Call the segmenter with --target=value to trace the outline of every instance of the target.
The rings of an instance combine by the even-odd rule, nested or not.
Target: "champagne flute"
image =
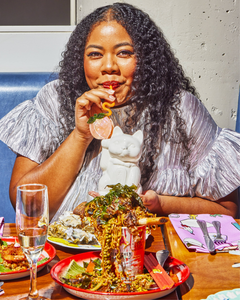
[[[37,288],[37,261],[44,247],[47,237],[47,233],[49,221],[49,215],[48,192],[47,186],[40,184],[26,184],[17,187],[16,210],[16,226],[19,242],[23,251],[26,256],[30,266],[30,288],[29,295],[21,299],[34,300],[47,299],[47,298],[39,296]]]

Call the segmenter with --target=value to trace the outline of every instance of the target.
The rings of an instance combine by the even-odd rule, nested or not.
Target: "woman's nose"
[[[102,67],[101,69],[102,73],[107,73],[111,74],[113,73],[117,73],[119,72],[119,68],[116,60],[114,56],[110,55],[105,55],[104,59],[102,61]]]

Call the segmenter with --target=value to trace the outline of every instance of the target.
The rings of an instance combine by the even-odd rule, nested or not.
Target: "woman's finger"
[[[93,197],[95,197],[93,198],[97,197],[101,195],[97,192],[93,191],[89,191],[89,193],[88,194]]]
[[[102,100],[106,100],[112,102],[116,99],[114,95],[113,96],[114,91],[112,90],[97,90],[94,89],[86,92],[80,97],[76,100],[80,101],[81,105],[85,105],[83,106],[86,107],[87,110],[90,110],[93,103],[95,103],[100,109],[102,106]]]

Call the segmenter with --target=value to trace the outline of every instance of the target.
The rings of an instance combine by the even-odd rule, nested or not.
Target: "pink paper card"
[[[226,215],[216,214],[170,214],[169,218],[177,233],[180,238],[185,245],[189,250],[191,249],[197,252],[209,252],[206,245],[203,234],[196,220],[205,220],[210,237],[215,244],[215,249],[220,250],[237,246],[240,239],[240,227],[238,223],[231,217]],[[220,228],[222,237],[224,241],[220,244],[215,241],[217,234],[217,232],[213,221],[217,221],[220,222]]]
[[[0,217],[0,236],[3,236],[4,222],[4,217]]]

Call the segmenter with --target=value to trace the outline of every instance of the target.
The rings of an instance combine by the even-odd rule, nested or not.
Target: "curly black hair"
[[[185,75],[183,69],[162,32],[151,19],[148,14],[127,3],[114,3],[97,9],[86,17],[77,25],[70,38],[63,55],[63,59],[60,63],[60,67],[59,78],[60,82],[59,91],[61,99],[61,119],[65,127],[63,135],[63,139],[67,136],[74,127],[74,111],[76,99],[89,89],[85,79],[83,63],[84,51],[86,42],[89,35],[95,26],[104,21],[108,22],[115,20],[125,28],[132,40],[136,57],[137,63],[132,84],[132,98],[128,101],[135,110],[135,114],[126,120],[126,127],[131,127],[132,124],[137,124],[141,117],[144,110],[147,105],[150,118],[144,126],[144,131],[148,133],[145,138],[143,151],[144,163],[140,160],[140,165],[142,173],[142,184],[146,183],[155,168],[154,157],[158,155],[159,141],[159,131],[166,142],[181,143],[185,152],[182,158],[182,164],[188,168],[187,158],[189,150],[188,147],[191,138],[186,135],[185,124],[181,116],[181,112],[179,108],[181,100],[180,95],[181,91],[187,91],[197,96],[197,93],[189,78]]]

